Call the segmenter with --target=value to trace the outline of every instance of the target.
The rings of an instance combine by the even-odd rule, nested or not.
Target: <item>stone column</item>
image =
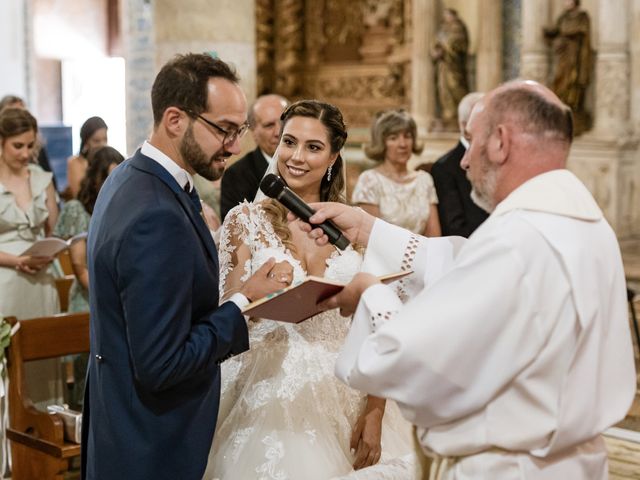
[[[631,22],[630,40],[631,72],[631,121],[635,136],[640,136],[640,0],[633,0],[630,14]]]
[[[154,0],[154,22],[156,37],[156,66],[159,67],[176,54],[191,52],[197,53],[211,52],[235,67],[241,79],[240,83],[250,101],[254,100],[256,93],[256,58],[255,51],[256,29],[254,0],[218,0],[214,2],[207,0],[183,0],[179,2],[172,0]]]
[[[17,95],[25,98],[26,102],[31,102],[30,74],[31,52],[30,44],[28,35],[30,31],[29,24],[30,20],[29,13],[29,4],[28,0],[0,1],[0,18],[2,18],[2,25],[0,29],[0,43],[2,47],[0,51],[0,63],[5,74],[0,76],[0,97],[9,94]]]
[[[550,15],[549,0],[527,0],[522,3],[521,19],[522,17],[522,39],[520,73],[520,77],[537,81],[543,84],[547,83],[549,72],[549,67],[548,48],[544,40],[543,32],[543,28],[551,26],[552,21]]]
[[[434,119],[436,110],[435,83],[435,71],[430,55],[430,48],[434,41],[436,33],[436,23],[438,11],[435,0],[413,0],[412,7],[412,27],[411,76],[411,110],[419,129],[419,136],[423,137]]]
[[[153,25],[153,12],[152,5],[147,0],[121,0],[123,51],[125,61],[127,140],[127,154],[132,155],[148,136],[152,130],[153,124],[150,96],[151,87],[156,74],[155,57],[155,39]]]
[[[477,46],[476,65],[476,88],[480,91],[487,91],[495,87],[501,83],[503,79],[502,70],[502,2],[493,0],[479,0],[479,10],[481,17],[479,22]]]
[[[153,124],[150,100],[150,93],[154,78],[162,65],[176,54],[193,52],[198,53],[208,52],[233,65],[241,78],[241,83],[250,103],[256,96],[255,13],[253,0],[217,0],[213,11],[209,0],[184,0],[178,3],[171,0],[121,0],[124,53],[126,64],[127,134],[127,149],[130,154],[148,137]]]
[[[639,0],[618,0],[614,2],[599,0],[596,11],[591,16],[597,24],[599,35],[596,47],[594,129],[577,139],[572,147],[568,165],[586,184],[595,197],[619,238],[637,237],[640,233],[640,192],[637,187],[640,183],[640,169],[638,141],[631,136],[632,131],[630,111],[638,106],[638,99],[631,94],[629,49],[631,36],[633,41],[638,39],[638,33],[629,31],[630,23],[635,30],[640,6]]]
[[[595,125],[594,134],[601,138],[623,138],[629,131],[630,80],[628,23],[629,5],[628,0],[619,0],[612,2],[601,0],[598,7],[598,15],[599,39],[597,47],[596,72]]]

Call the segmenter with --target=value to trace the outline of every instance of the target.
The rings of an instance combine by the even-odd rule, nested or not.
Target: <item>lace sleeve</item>
[[[228,213],[220,230],[219,256],[220,262],[220,268],[219,287],[221,302],[225,300],[238,291],[243,283],[247,280],[251,273],[250,227],[248,229],[248,207],[245,203],[234,208]]]

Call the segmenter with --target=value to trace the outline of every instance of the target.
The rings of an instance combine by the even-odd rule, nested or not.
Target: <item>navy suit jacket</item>
[[[466,176],[466,172],[460,167],[460,163],[466,151],[464,145],[459,141],[455,148],[451,150],[438,159],[432,167],[431,171],[438,198],[438,212],[443,236],[457,235],[467,237],[488,217],[488,213],[476,205],[471,198],[471,185]]]
[[[162,166],[138,152],[109,175],[99,195],[90,224],[88,242],[88,261],[90,284],[90,335],[91,347],[83,423],[83,475],[89,479],[200,479],[205,469],[217,418],[220,390],[220,362],[249,348],[246,321],[235,303],[227,302],[218,307],[218,261],[216,249],[208,229],[188,195]]]
[[[223,221],[228,212],[237,205],[245,200],[252,202],[259,188],[259,185],[266,171],[268,164],[266,159],[258,147],[237,161],[226,170],[222,178],[221,185],[221,218]]]

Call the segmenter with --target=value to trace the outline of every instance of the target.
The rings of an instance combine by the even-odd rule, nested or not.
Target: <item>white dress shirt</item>
[[[194,183],[193,176],[163,152],[151,144],[146,140],[141,147],[141,153],[160,164],[163,168],[169,172],[183,190],[190,192],[194,187]],[[246,296],[240,293],[235,293],[228,300],[236,304],[241,310],[250,303]]]

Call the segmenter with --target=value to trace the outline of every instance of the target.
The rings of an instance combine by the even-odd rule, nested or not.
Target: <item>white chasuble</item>
[[[455,237],[427,239],[377,220],[366,253],[364,269],[379,274],[410,268],[415,272],[400,285],[374,285],[363,294],[346,341],[336,364],[336,375],[354,388],[397,401],[407,419],[417,425],[422,446],[437,458],[439,479],[607,479],[606,451],[599,433],[624,418],[635,393],[635,371],[627,314],[624,274],[617,239],[585,186],[568,170],[557,170],[534,177],[511,193],[467,241]]]

